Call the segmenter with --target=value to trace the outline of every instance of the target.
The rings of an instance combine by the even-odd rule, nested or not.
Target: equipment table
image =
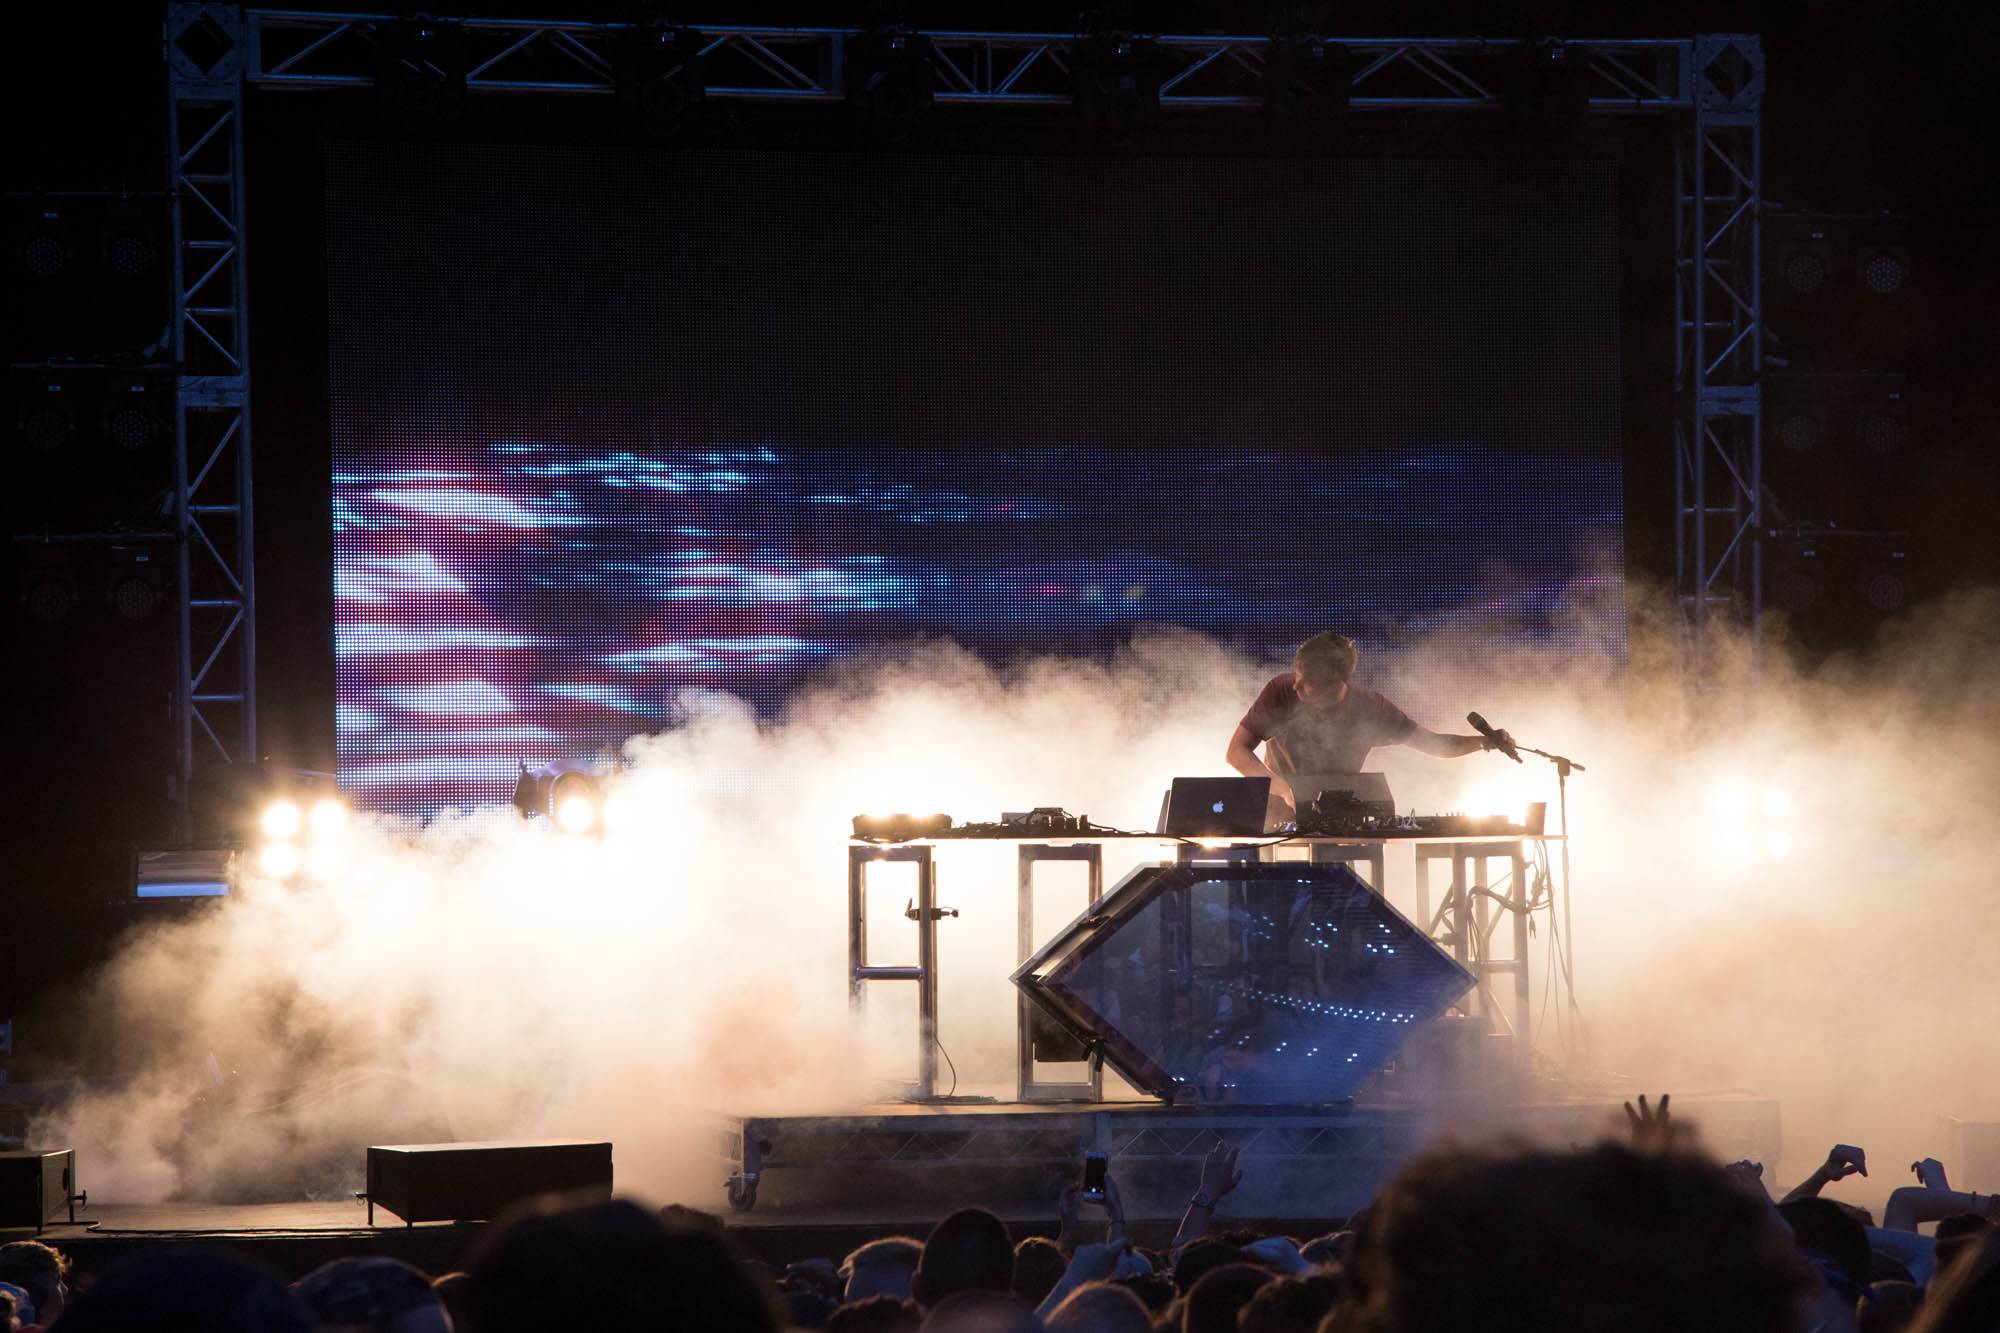
[[[1311,863],[1351,865],[1377,894],[1385,893],[1386,848],[1407,845],[1414,851],[1417,925],[1474,974],[1481,1013],[1517,1032],[1516,1055],[1524,1064],[1531,1056],[1525,1036],[1530,1013],[1529,910],[1540,903],[1530,893],[1530,843],[1562,842],[1560,835],[1374,836],[1271,835],[1225,839],[1146,834],[1025,829],[1017,836],[944,836],[897,842],[854,840],[848,846],[848,910],[850,1005],[858,1013],[864,1009],[867,982],[915,982],[918,988],[917,1074],[909,1089],[911,1101],[935,1100],[938,1050],[937,947],[938,898],[935,850],[944,846],[1014,844],[1017,855],[1017,946],[1023,963],[1036,948],[1033,899],[1036,866],[1049,861],[1081,862],[1087,866],[1089,904],[1103,896],[1103,849],[1108,845],[1172,846],[1176,860],[1193,864],[1263,859],[1278,847],[1305,847]],[[867,866],[879,862],[907,862],[915,865],[917,882],[911,916],[917,927],[917,962],[913,965],[873,965],[867,960]],[[1017,996],[1017,1098],[1023,1102],[1102,1100],[1102,1070],[1094,1055],[1085,1082],[1046,1081],[1037,1077],[1031,1030],[1035,1012],[1027,996]],[[1511,926],[1511,954],[1497,958],[1491,955],[1497,907]],[[1507,1018],[1489,984],[1502,975],[1513,979],[1513,1019]],[[1431,870],[1445,861],[1450,865],[1450,882],[1433,912],[1430,891]],[[1504,861],[1510,868],[1505,894],[1491,890],[1487,866]]]

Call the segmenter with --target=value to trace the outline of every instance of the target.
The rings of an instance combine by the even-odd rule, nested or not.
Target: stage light
[[[304,816],[299,806],[289,799],[279,799],[266,806],[260,818],[260,827],[267,836],[276,839],[290,838],[299,833],[304,825]]]
[[[1774,435],[1783,449],[1793,455],[1809,454],[1819,447],[1826,433],[1826,411],[1822,405],[1807,403],[1789,403],[1778,407],[1774,414]]]
[[[337,799],[327,797],[316,801],[307,813],[306,823],[313,838],[322,840],[336,838],[347,829],[349,814],[347,807]]]
[[[1885,460],[1900,454],[1907,444],[1907,413],[1899,391],[1892,391],[1884,402],[1865,404],[1858,412],[1857,435],[1865,453],[1878,460]]]
[[[1791,795],[1787,792],[1779,789],[1770,789],[1764,793],[1762,805],[1765,814],[1772,817],[1783,817],[1791,811],[1793,803]]]
[[[1826,226],[1799,221],[1786,228],[1777,250],[1777,265],[1785,289],[1797,296],[1814,296],[1825,288],[1833,272],[1834,250]]]
[[[164,599],[165,577],[159,557],[166,549],[141,546],[112,546],[107,553],[109,565],[105,573],[106,601],[119,616],[133,622],[145,621],[156,612]]]
[[[100,233],[100,251],[105,269],[117,277],[128,279],[142,277],[154,269],[160,259],[160,246],[157,232],[131,200],[121,200],[108,206]]]
[[[1721,858],[1729,863],[1740,863],[1749,859],[1752,848],[1751,834],[1744,828],[1732,826],[1717,830],[1714,835],[1714,848]]]
[[[1790,854],[1794,847],[1794,840],[1791,834],[1783,830],[1773,830],[1766,835],[1766,850],[1774,857],[1781,858]]]
[[[77,582],[74,572],[60,558],[49,558],[37,561],[21,572],[21,601],[30,619],[38,624],[51,625],[66,619],[77,603]]]
[[[17,263],[33,278],[46,281],[61,278],[69,269],[76,255],[75,227],[64,214],[64,206],[53,199],[42,197],[23,202],[14,231],[14,252]]]
[[[559,827],[570,833],[582,833],[591,830],[598,822],[598,806],[588,795],[576,792],[556,797],[554,808],[554,817]]]
[[[1710,800],[1711,812],[1716,818],[1727,821],[1740,821],[1747,815],[1751,801],[1749,787],[1745,784],[1732,782],[1723,784],[1715,789]]]
[[[302,865],[299,849],[293,844],[285,841],[275,841],[265,845],[259,852],[258,865],[261,872],[273,879],[286,879],[297,873]]]
[[[890,24],[858,32],[847,39],[844,79],[848,101],[872,136],[888,142],[901,142],[931,114],[934,98],[934,45],[929,37]]]
[[[1883,296],[1899,293],[1909,284],[1911,265],[1908,247],[1899,244],[1863,245],[1857,250],[1856,263],[1857,281],[1861,288],[1872,295]]]
[[[62,449],[82,430],[84,414],[78,385],[62,378],[42,377],[22,385],[14,391],[19,395],[15,426],[20,440],[36,453],[49,457]]]
[[[620,105],[648,134],[661,138],[671,137],[691,123],[705,100],[704,42],[700,33],[681,25],[657,21],[632,28],[616,46],[613,55],[614,73]]]
[[[1863,570],[1858,587],[1859,596],[1870,609],[1883,615],[1903,609],[1909,598],[1909,586],[1901,570],[1889,565],[1878,565]]]

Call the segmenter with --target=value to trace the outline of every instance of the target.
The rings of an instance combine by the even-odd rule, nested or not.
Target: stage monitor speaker
[[[565,1140],[520,1140],[372,1146],[367,1149],[367,1200],[370,1225],[377,1204],[412,1225],[417,1222],[491,1219],[516,1201],[544,1193],[569,1193],[610,1197],[612,1189],[612,1145],[608,1142]]]
[[[33,1228],[38,1232],[48,1223],[74,1217],[70,1211],[75,1182],[75,1150],[0,1151],[0,1228]]]

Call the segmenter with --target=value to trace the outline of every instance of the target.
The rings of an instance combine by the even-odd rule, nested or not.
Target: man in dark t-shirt
[[[1292,774],[1359,773],[1373,748],[1402,743],[1434,756],[1457,757],[1496,747],[1481,735],[1439,734],[1419,725],[1381,694],[1351,683],[1359,653],[1350,639],[1328,630],[1304,642],[1295,654],[1293,671],[1272,678],[1260,692],[1229,741],[1227,761],[1245,776],[1270,776],[1273,795],[1291,807],[1296,799],[1287,780]],[[1263,760],[1255,752],[1260,743],[1266,748]]]

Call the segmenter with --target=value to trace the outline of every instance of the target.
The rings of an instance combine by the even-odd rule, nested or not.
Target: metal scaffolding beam
[[[1719,682],[1730,665],[1724,636],[1746,635],[1753,670],[1760,654],[1763,498],[1762,436],[1761,121],[1764,69],[1761,46],[1755,37],[1710,35],[1694,40],[1695,98],[1675,142],[1675,590],[1683,627],[1686,680],[1698,690]]]
[[[171,346],[175,369],[173,528],[176,557],[176,671],[173,695],[176,831],[182,842],[193,837],[192,798],[198,779],[216,767],[256,760],[255,594],[252,507],[244,192],[245,16],[226,5],[173,4],[166,15],[165,48],[169,74],[168,183],[172,277]]]

